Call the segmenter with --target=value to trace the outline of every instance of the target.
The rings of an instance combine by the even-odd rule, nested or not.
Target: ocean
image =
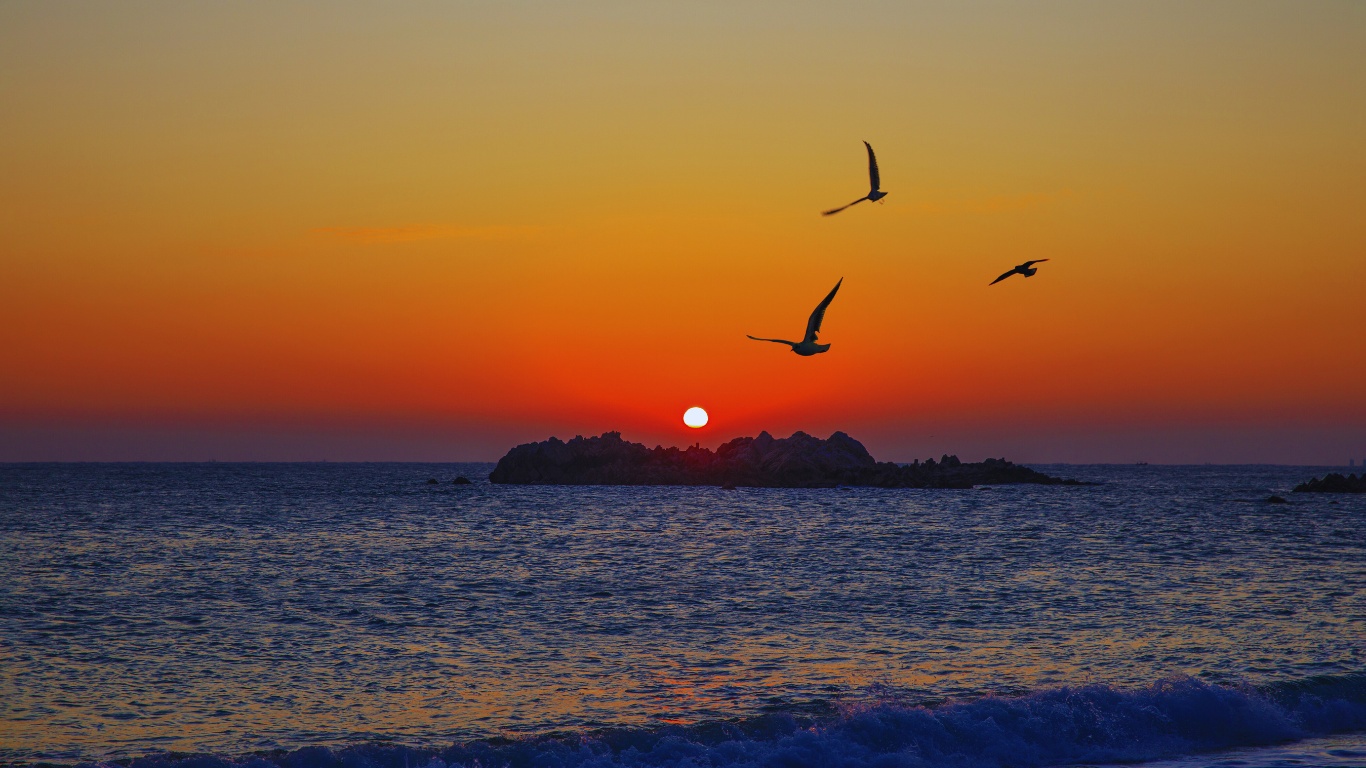
[[[27,765],[130,761],[135,767],[450,768],[457,766],[1034,766],[1150,762],[1163,766],[1366,766],[1366,496],[1289,493],[1293,484],[1337,468],[1247,466],[1037,466],[1043,472],[1097,483],[1078,487],[1003,486],[970,490],[760,489],[493,486],[487,464],[201,464],[0,464],[0,763]]]

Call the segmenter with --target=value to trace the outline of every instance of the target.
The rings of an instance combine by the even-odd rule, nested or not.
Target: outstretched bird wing
[[[822,212],[822,215],[828,216],[841,211],[851,206],[869,199],[865,196],[844,206]]]
[[[842,283],[842,277],[836,285],[814,310],[809,318],[804,341],[807,342],[814,342],[820,329],[826,310],[834,298]]]
[[[1042,259],[1026,261],[1021,267],[1027,269],[1037,263],[1039,263],[1050,260],[1046,258]]]
[[[1017,273],[1018,269],[1012,269],[1004,273],[990,283],[989,285],[993,285],[1000,281],[1005,279],[1010,276]]]
[[[865,146],[867,149],[871,190],[877,192],[880,188],[880,176],[874,152],[871,146],[868,142],[864,141]]]
[[[747,338],[754,340],[786,344],[795,347],[797,343],[779,339],[774,339],[755,337],[751,335],[747,335]]]

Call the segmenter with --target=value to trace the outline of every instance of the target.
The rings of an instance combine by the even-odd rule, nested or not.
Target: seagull
[[[886,196],[886,192],[880,191],[880,176],[874,152],[870,144],[864,141],[868,156],[870,183],[871,190],[867,195],[844,206],[825,211],[822,215],[828,216],[841,211],[864,200],[877,201]]]
[[[1026,277],[1031,277],[1039,270],[1031,265],[1050,260],[1048,259],[1040,259],[1038,260],[1031,260],[1017,266],[1001,275],[988,285],[992,285],[1014,274],[1020,274]]]
[[[816,341],[826,310],[834,298],[842,283],[842,277],[836,285],[814,310],[809,317],[805,335],[801,342],[796,342],[778,339],[761,338],[747,335],[749,339],[785,344],[789,345],[794,353],[803,356],[810,356],[825,352],[830,348],[830,344],[818,344]]]

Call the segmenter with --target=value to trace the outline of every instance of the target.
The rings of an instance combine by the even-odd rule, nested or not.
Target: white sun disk
[[[688,427],[695,428],[699,428],[705,426],[708,422],[709,418],[707,412],[700,407],[693,406],[687,409],[683,416],[683,421]]]

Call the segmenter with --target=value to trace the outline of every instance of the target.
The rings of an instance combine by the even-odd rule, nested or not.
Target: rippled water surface
[[[1359,735],[1307,740],[1281,746],[1231,750],[1215,754],[1191,755],[1173,759],[1144,763],[1141,768],[1312,768],[1316,766],[1332,766],[1336,768],[1366,768],[1366,740]]]
[[[901,706],[927,705],[1093,684],[1123,691],[1181,675],[1221,685],[1285,686],[1366,673],[1366,497],[1288,494],[1289,487],[1324,469],[1259,467],[1044,467],[1044,471],[1101,482],[1085,487],[1004,486],[970,491],[511,487],[449,484],[458,473],[483,479],[490,465],[132,465],[0,465],[0,761],[104,759],[169,750],[235,755],[255,750],[350,744],[376,735],[413,746],[566,729],[689,724],[770,714],[817,718],[892,690]],[[1267,504],[1271,492],[1290,497],[1290,505]]]

